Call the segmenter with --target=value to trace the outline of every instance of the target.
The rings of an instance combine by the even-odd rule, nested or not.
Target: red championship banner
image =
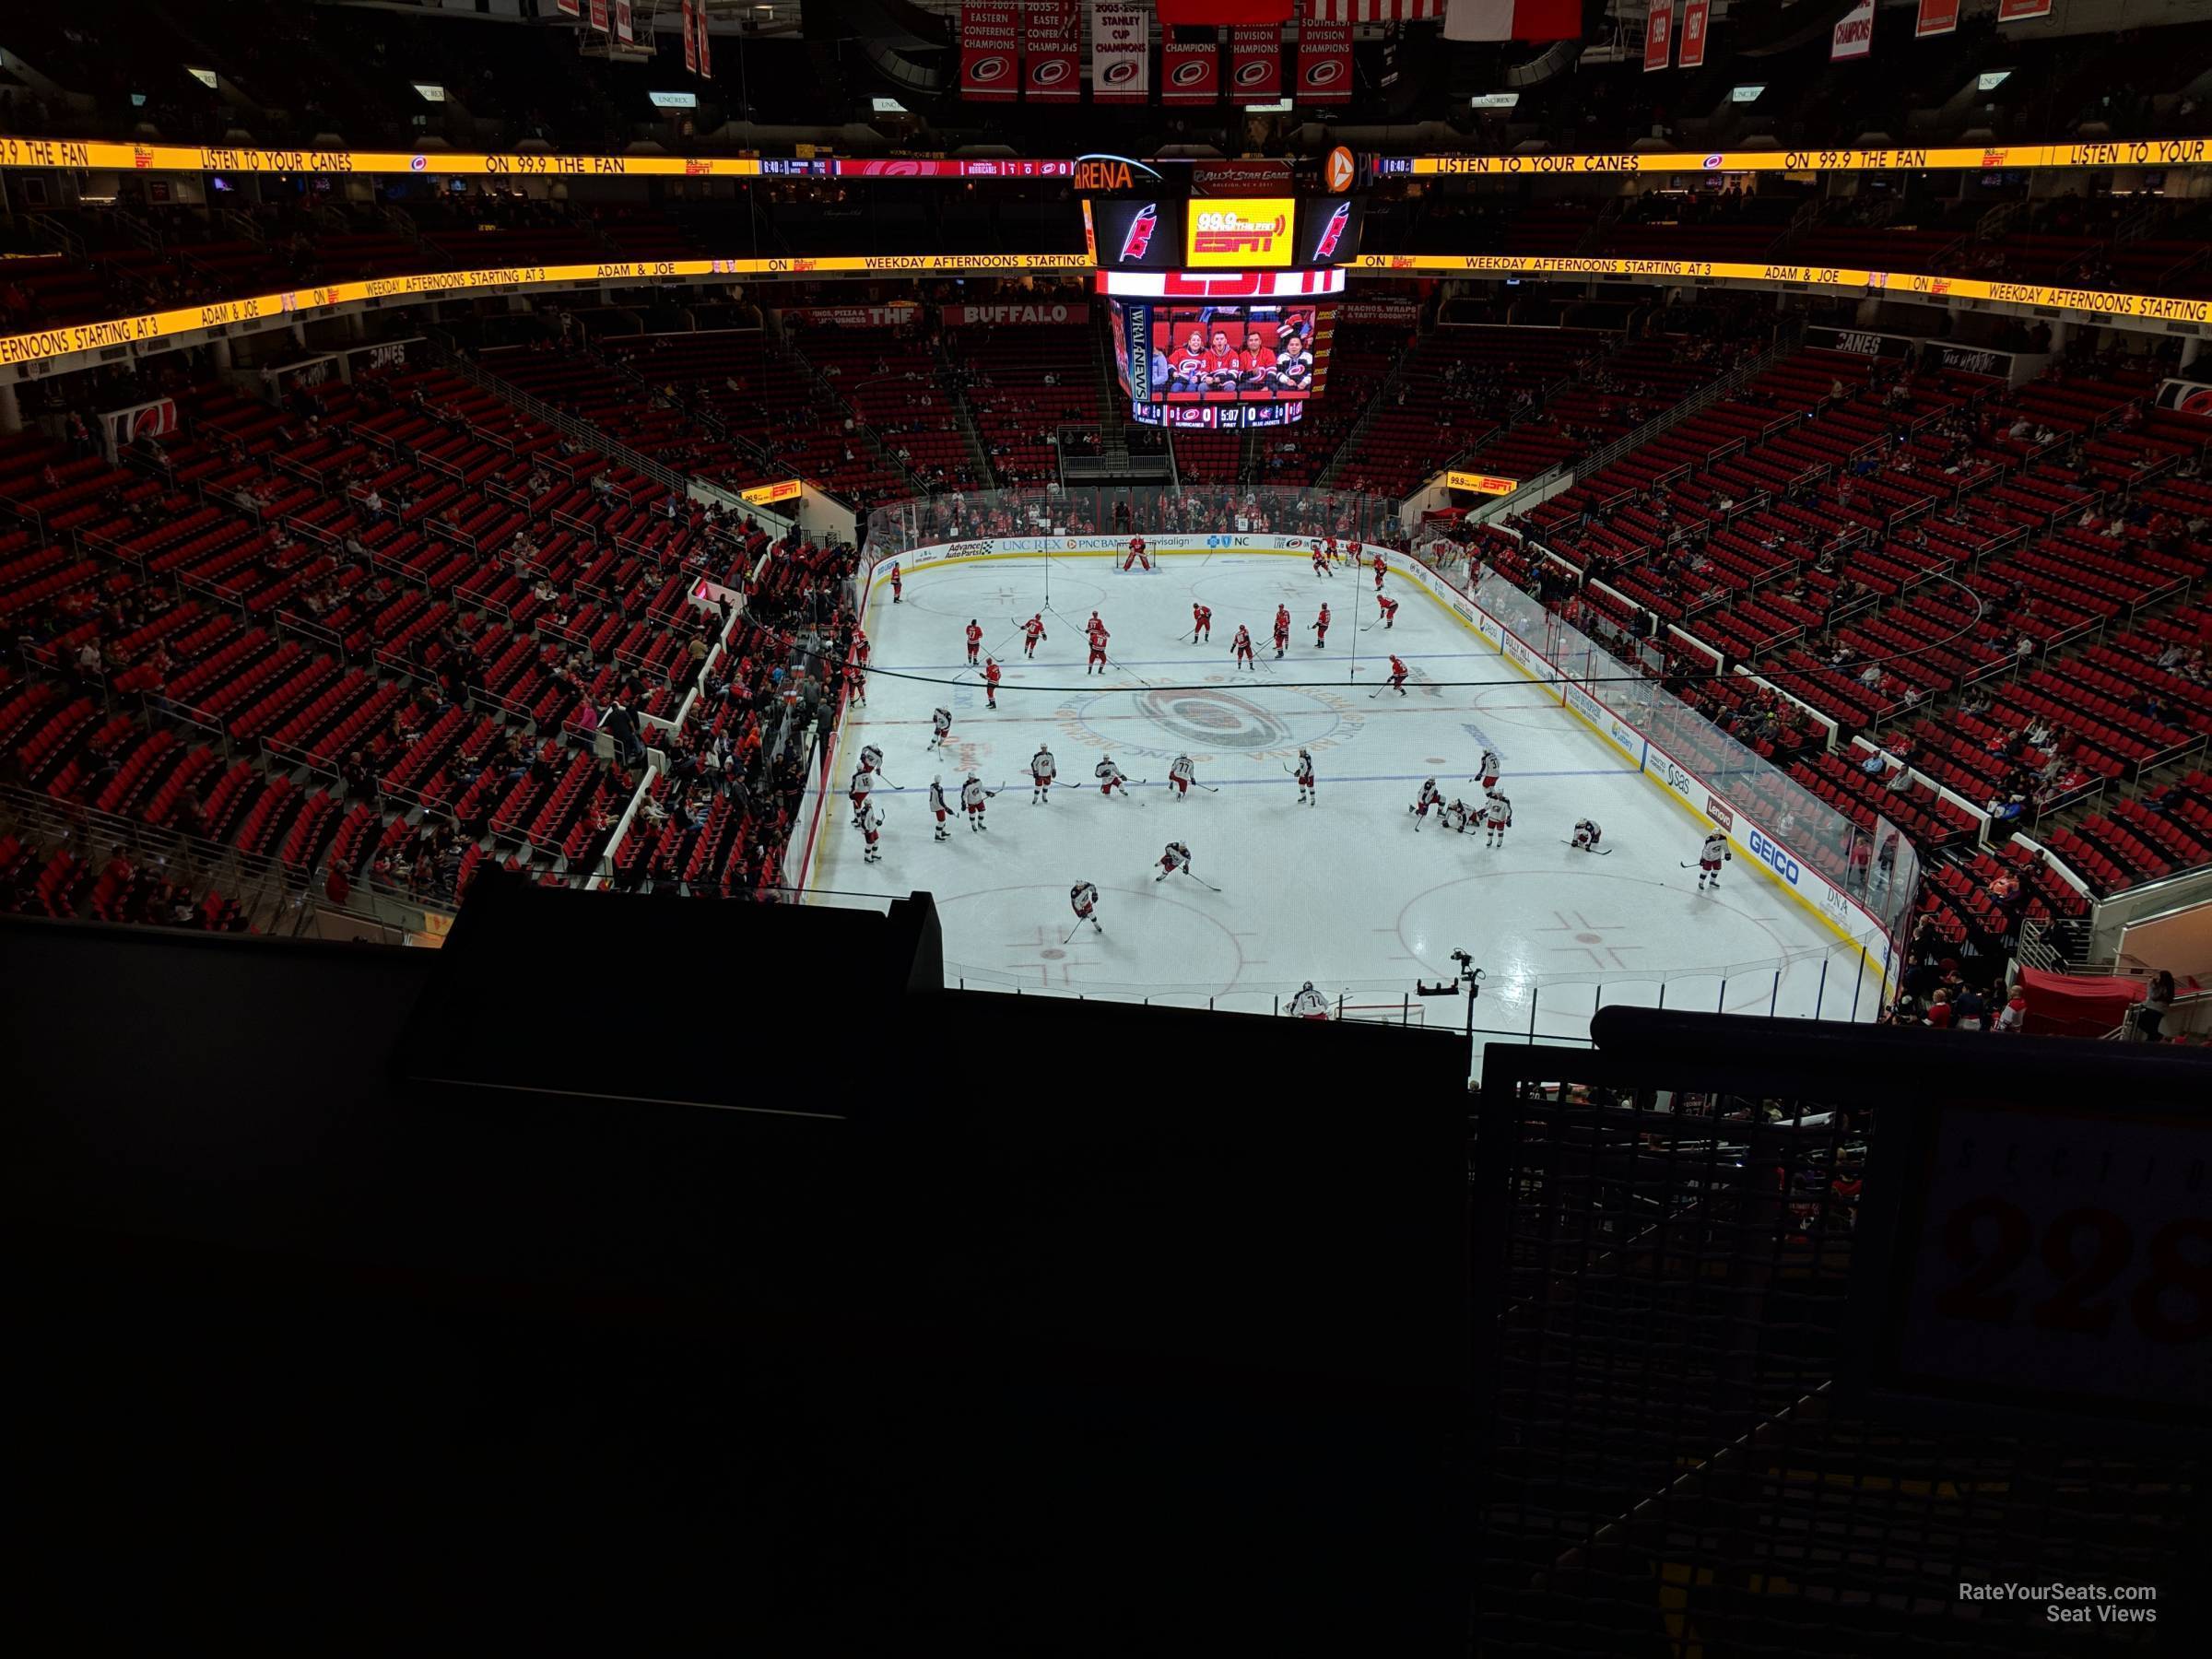
[[[682,52],[686,71],[696,74],[698,65],[693,0],[682,0],[680,10],[682,39]]]
[[[609,33],[609,0],[590,0],[589,19],[590,27],[603,34]]]
[[[1091,0],[1091,57],[1092,100],[1094,103],[1148,103],[1149,13],[1145,7],[1121,0]]]
[[[625,45],[634,43],[631,0],[614,0],[614,37]]]
[[[1707,31],[1710,19],[1710,0],[1688,0],[1683,10],[1679,37],[1677,65],[1684,69],[1701,67],[1705,60]]]
[[[1960,0],[1920,0],[1915,29],[1915,39],[1949,34],[1957,30],[1960,11]]]
[[[1230,94],[1236,102],[1274,101],[1282,96],[1281,29],[1279,25],[1237,26],[1230,30]]]
[[[1647,18],[1642,64],[1645,72],[1664,71],[1670,66],[1673,44],[1673,0],[1651,0]]]
[[[1218,47],[1215,42],[1200,44],[1163,44],[1161,51],[1161,100],[1164,104],[1211,104],[1218,101],[1221,96]]]
[[[708,17],[704,0],[695,0],[694,12],[697,27],[698,72],[702,79],[712,79],[711,40]]]
[[[581,12],[581,0],[556,0],[557,9],[560,14],[572,18],[579,17]]]
[[[1348,102],[1352,96],[1353,70],[1352,27],[1349,23],[1307,21],[1300,25],[1295,101],[1301,103]]]
[[[960,98],[966,101],[1012,101],[1018,96],[1020,82],[1018,7],[1003,0],[962,0],[959,21]]]
[[[2029,20],[2048,16],[2053,8],[2051,0],[1999,0],[1997,18],[1999,24]]]
[[[1835,25],[1831,36],[1830,61],[1849,61],[1869,57],[1871,51],[1876,0],[1859,0],[1859,4]]]
[[[1024,8],[1023,72],[1024,98],[1032,102],[1079,103],[1081,97],[1080,55],[1080,13],[1077,0],[1033,0]]]

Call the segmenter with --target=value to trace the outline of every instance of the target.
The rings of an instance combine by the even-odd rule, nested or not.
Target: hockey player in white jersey
[[[868,797],[879,780],[877,773],[867,762],[864,752],[863,764],[853,772],[849,789],[849,796],[853,826],[859,829],[867,807]]]
[[[1488,831],[1487,846],[1502,848],[1506,830],[1510,828],[1512,818],[1511,798],[1501,792],[1492,791],[1488,794],[1484,817]]]
[[[950,839],[947,826],[951,807],[942,783],[941,776],[933,777],[928,793],[928,804],[935,820],[934,840],[940,841]]]
[[[879,843],[880,833],[885,820],[881,806],[870,804],[864,812],[861,821],[865,845],[864,863],[872,865],[880,861],[881,853]]]
[[[1033,788],[1032,804],[1049,803],[1049,791],[1056,776],[1056,762],[1048,747],[1041,745],[1030,762]]]
[[[1088,922],[1096,932],[1102,934],[1102,926],[1095,913],[1099,900],[1099,890],[1093,882],[1082,881],[1074,885],[1071,890],[1071,906],[1077,920],[1078,930],[1082,923]]]
[[[1593,819],[1584,818],[1578,820],[1573,828],[1571,844],[1575,850],[1595,853],[1600,850],[1602,836],[1601,827]]]
[[[1102,759],[1094,768],[1094,777],[1100,782],[1102,796],[1111,796],[1115,788],[1119,787],[1125,798],[1129,793],[1124,775],[1116,763],[1109,756]]]
[[[1315,1020],[1326,1020],[1330,1016],[1330,1003],[1325,994],[1317,991],[1309,980],[1293,997],[1286,1012],[1289,1018]]]
[[[1726,834],[1716,830],[1707,836],[1701,847],[1699,861],[1700,875],[1699,890],[1705,891],[1710,882],[1712,890],[1717,891],[1723,863],[1733,859]]]
[[[1155,877],[1156,883],[1177,872],[1194,875],[1192,855],[1187,846],[1178,841],[1168,843],[1159,863],[1161,867]]]
[[[932,718],[934,735],[928,747],[933,749],[940,747],[948,738],[952,722],[951,712],[943,707],[933,711]]]
[[[883,766],[883,756],[879,747],[870,743],[862,749],[860,758],[863,764],[873,771],[880,772]]]
[[[1174,799],[1179,805],[1194,781],[1194,763],[1187,754],[1179,754],[1169,768],[1169,781]]]
[[[1487,794],[1494,792],[1502,770],[1500,759],[1495,750],[1486,747],[1482,755],[1478,769],[1478,775]]]
[[[1462,800],[1455,797],[1448,806],[1441,810],[1440,818],[1445,828],[1455,833],[1465,833],[1472,824],[1479,828],[1482,815],[1478,808],[1471,808]]]
[[[1431,808],[1442,808],[1444,801],[1435,779],[1431,777],[1423,781],[1417,800],[1407,810],[1417,818],[1416,830],[1419,830]]]
[[[1299,752],[1299,758],[1295,775],[1300,790],[1299,804],[1317,805],[1317,790],[1313,763],[1309,751],[1302,748]]]
[[[971,772],[964,781],[960,794],[961,805],[967,816],[971,831],[984,830],[987,827],[984,822],[985,803],[988,794],[974,773]]]

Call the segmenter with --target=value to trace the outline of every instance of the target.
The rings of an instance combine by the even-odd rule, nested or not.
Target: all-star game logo
[[[1068,743],[1119,756],[1169,759],[1186,751],[1197,759],[1290,760],[1300,747],[1320,751],[1353,739],[1364,725],[1364,714],[1331,691],[1305,687],[1269,692],[1265,702],[1245,693],[1253,688],[1228,686],[1137,689],[1088,695],[1072,700],[1056,712],[1055,720]]]

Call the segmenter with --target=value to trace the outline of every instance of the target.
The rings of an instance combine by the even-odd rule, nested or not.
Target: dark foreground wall
[[[3,931],[7,1218],[21,1408],[16,1494],[38,1518],[31,1582],[137,1584],[132,1598],[74,1594],[80,1620],[159,1610],[164,1636],[324,1587],[292,1640],[394,1613],[432,1587],[486,1605],[516,1570],[533,1599],[616,1589],[655,1615],[698,1606],[718,1637],[866,1653],[930,1641],[1101,1654],[1204,1640],[1441,1652],[1464,1630],[1465,1118],[1459,1045],[1418,1033],[915,991],[926,927],[909,926],[896,964],[814,959],[782,912],[765,944],[747,908],[596,899],[594,923],[518,963],[493,950],[427,954],[13,923]],[[590,1098],[559,1092],[546,1062],[567,1054]],[[727,1078],[724,1106],[682,1104],[702,1076]],[[476,1086],[502,1066],[535,1079],[529,1094]],[[643,1080],[629,1100],[597,1086],[611,1070]]]

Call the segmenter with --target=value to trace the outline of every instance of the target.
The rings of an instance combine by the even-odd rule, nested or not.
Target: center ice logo
[[[1276,715],[1238,695],[1221,692],[1163,691],[1147,693],[1139,700],[1139,710],[1173,735],[1188,744],[1213,749],[1257,750],[1287,746],[1294,740],[1289,727]]]

